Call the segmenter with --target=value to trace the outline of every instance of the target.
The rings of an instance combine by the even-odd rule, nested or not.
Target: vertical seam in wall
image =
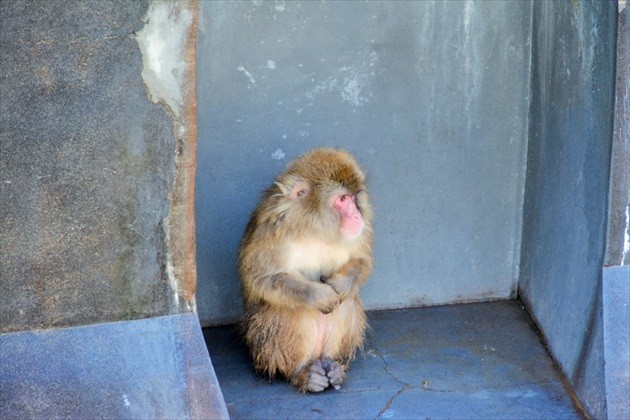
[[[196,59],[195,50],[196,34],[198,19],[198,0],[188,0],[183,7],[188,8],[192,13],[192,20],[187,29],[184,47],[181,58],[186,64],[186,71],[181,85],[182,101],[179,118],[175,119],[177,141],[174,153],[175,165],[175,178],[173,184],[173,193],[170,198],[168,228],[171,233],[170,240],[167,245],[169,255],[173,257],[178,296],[185,306],[185,310],[190,310],[196,312],[196,298],[195,228],[194,207],[194,196],[197,130],[196,121],[196,72],[195,65]]]
[[[606,217],[605,250],[604,267],[616,266],[624,264],[626,242],[625,237],[630,222],[628,212],[630,197],[630,177],[627,172],[628,162],[630,158],[630,146],[627,133],[624,139],[624,128],[628,134],[628,117],[625,107],[625,102],[629,92],[628,83],[630,74],[627,63],[621,63],[622,59],[628,60],[629,49],[627,45],[621,41],[628,36],[628,22],[622,22],[625,14],[626,20],[629,12],[617,1],[616,26],[616,33],[614,51],[615,56],[613,96],[613,110],[612,129],[613,137],[612,141],[608,179],[609,183]],[[613,232],[614,227],[621,228],[623,232]]]
[[[183,96],[188,99],[185,103],[184,117],[187,127],[186,145],[188,153],[187,165],[182,170],[186,178],[187,191],[185,192],[186,206],[185,216],[187,220],[187,236],[183,239],[185,247],[183,274],[188,282],[192,296],[191,303],[192,309],[196,311],[195,297],[197,280],[196,263],[195,187],[196,171],[197,127],[196,80],[196,38],[199,14],[199,5],[198,0],[191,0],[191,7],[193,11],[193,21],[189,28],[187,48],[184,59],[188,62],[188,72],[186,76],[184,85],[186,90]]]
[[[519,298],[521,281],[520,275],[521,271],[523,240],[523,233],[525,226],[524,220],[526,187],[527,181],[528,156],[530,137],[530,127],[532,96],[533,55],[534,35],[534,0],[530,1],[530,25],[529,34],[530,40],[528,60],[527,91],[527,110],[525,120],[525,141],[521,151],[522,161],[522,166],[519,171],[520,175],[518,183],[519,200],[517,218],[516,224],[517,228],[515,246],[515,264],[514,275],[516,279],[515,290],[512,292],[514,300]]]
[[[175,293],[175,309],[180,310],[179,305],[184,304],[183,310],[195,311],[196,276],[194,202],[195,160],[197,131],[196,122],[196,96],[195,46],[198,17],[198,0],[173,1],[152,0],[145,18],[145,27],[136,35],[143,58],[143,69],[142,74],[149,99],[155,103],[160,103],[172,117],[174,129],[175,145],[171,159],[174,166],[174,175],[168,201],[168,213],[164,221],[164,228],[166,239],[166,275]]]

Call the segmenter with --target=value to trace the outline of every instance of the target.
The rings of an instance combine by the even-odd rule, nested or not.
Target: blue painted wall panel
[[[540,327],[554,356],[568,377],[588,412],[600,418],[605,415],[603,372],[601,277],[604,255],[613,115],[616,18],[615,2],[585,1],[581,2],[538,2],[534,4],[530,130],[522,240],[520,293]]]
[[[196,209],[199,314],[203,323],[234,321],[241,313],[241,298],[235,263],[238,242],[258,197],[289,160],[313,147],[334,146],[350,149],[366,169],[376,211],[375,272],[361,293],[368,308],[413,306],[514,296],[517,282],[528,114],[531,2],[391,2],[201,2],[197,53],[199,126]]]

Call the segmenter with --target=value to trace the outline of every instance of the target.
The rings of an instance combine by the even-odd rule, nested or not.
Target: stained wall
[[[201,2],[197,49],[198,108],[197,225],[198,309],[203,324],[235,321],[241,314],[241,299],[235,259],[239,239],[259,195],[290,160],[313,147],[330,146],[351,150],[366,170],[375,208],[375,271],[362,293],[367,308],[413,306],[515,297],[517,284],[528,121],[531,17],[531,2]]]

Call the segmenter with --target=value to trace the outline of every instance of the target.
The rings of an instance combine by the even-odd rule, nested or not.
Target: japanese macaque
[[[359,288],[367,279],[372,269],[372,212],[362,170],[350,154],[341,150],[324,148],[313,150],[291,163],[284,172],[277,176],[273,185],[265,191],[247,226],[239,251],[239,269],[243,288],[245,308],[244,324],[246,341],[251,352],[256,370],[267,374],[272,378],[279,373],[302,391],[320,392],[330,386],[339,389],[345,377],[345,373],[358,348],[362,348],[367,321],[359,295]]]

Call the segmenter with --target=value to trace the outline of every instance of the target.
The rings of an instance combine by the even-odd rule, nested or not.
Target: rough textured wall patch
[[[0,1],[0,200],[0,332],[61,327],[165,315],[188,310],[180,301],[191,302],[195,285],[192,203],[195,135],[194,72],[187,72],[194,62],[194,40],[197,4],[193,2],[161,2],[110,0],[105,8],[101,0],[59,0],[54,3],[17,0]],[[154,88],[148,96],[142,74],[145,64],[136,36],[146,31],[151,20],[165,36],[152,47],[153,67],[159,66],[161,80],[177,81],[179,90]],[[171,50],[173,40],[179,40],[177,55]],[[161,24],[159,12],[170,8]],[[158,100],[168,106],[156,105],[151,99],[155,96]],[[178,294],[172,289],[176,278]]]

